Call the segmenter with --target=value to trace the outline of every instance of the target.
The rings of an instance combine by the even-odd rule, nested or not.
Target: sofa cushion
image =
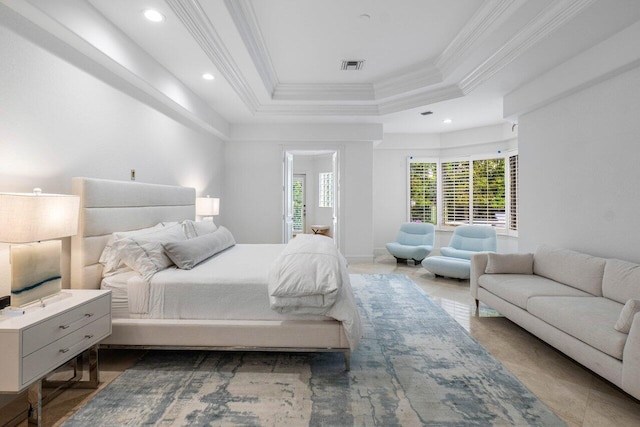
[[[492,274],[533,274],[533,254],[522,254],[512,253],[508,254],[488,253],[488,260],[485,272]]]
[[[623,350],[628,335],[613,329],[624,305],[603,297],[545,297],[541,296],[530,298],[527,305],[527,311],[547,323],[585,343],[617,359],[622,360]]]
[[[640,265],[634,263],[612,259],[606,260],[603,279],[603,296],[618,302],[624,304],[629,300],[634,299],[640,300]]]
[[[596,296],[602,296],[602,285],[604,269],[606,260],[605,259],[565,249],[542,245],[536,251],[534,258],[534,274],[539,275],[584,291]]]
[[[529,299],[534,296],[564,296],[591,297],[590,294],[540,276],[532,275],[510,274],[484,274],[479,277],[478,282],[479,286],[499,297],[525,310],[527,309],[527,303]]]
[[[444,256],[448,257],[455,258],[470,260],[473,255],[478,253],[477,251],[473,251],[458,249],[451,247],[440,247],[440,253]]]

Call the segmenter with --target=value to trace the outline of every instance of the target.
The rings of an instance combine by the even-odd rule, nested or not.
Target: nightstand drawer
[[[79,329],[110,312],[110,295],[106,294],[99,298],[81,305],[59,315],[55,316],[24,330],[22,340],[22,356],[27,356],[37,350]]]
[[[93,316],[91,320],[95,319],[92,323],[76,330],[23,358],[22,365],[22,376],[21,383],[26,384],[35,378],[42,376],[98,342],[110,334],[111,328],[111,318],[108,314],[97,319]]]

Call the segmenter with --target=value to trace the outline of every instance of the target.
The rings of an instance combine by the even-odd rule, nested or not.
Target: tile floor
[[[396,263],[392,257],[383,256],[376,259],[374,263],[350,265],[350,272],[358,274],[406,274],[465,328],[535,394],[571,427],[622,426],[640,426],[640,401],[636,400],[581,366],[503,317],[494,310],[481,304],[479,316],[475,316],[475,307],[469,292],[469,282],[439,278],[435,279],[433,275],[421,267]],[[94,395],[97,391],[85,390],[68,390],[45,407],[43,421],[45,426],[55,426],[60,424]],[[115,378],[141,356],[142,352],[115,350],[101,350],[100,355],[102,387]],[[19,426],[27,426],[25,421]],[[15,401],[11,406],[19,404]],[[4,423],[0,416],[0,424]]]

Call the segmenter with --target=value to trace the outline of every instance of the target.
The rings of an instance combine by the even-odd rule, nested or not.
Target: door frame
[[[343,217],[341,208],[343,204],[342,202],[343,192],[341,187],[341,183],[343,172],[343,167],[342,162],[344,147],[340,145],[308,144],[302,145],[291,145],[283,146],[283,223],[282,227],[283,233],[283,243],[287,243],[292,237],[292,217],[287,217],[292,210],[291,186],[293,177],[293,164],[295,155],[311,155],[311,153],[324,154],[334,154],[332,159],[334,176],[333,184],[334,192],[334,200],[332,228],[333,240],[336,245],[340,250],[342,239],[342,223]],[[291,156],[291,163],[289,163],[289,156]],[[291,218],[291,222],[287,221]],[[291,233],[287,232],[291,229]]]

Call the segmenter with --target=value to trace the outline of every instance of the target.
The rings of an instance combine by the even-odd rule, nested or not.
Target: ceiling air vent
[[[363,67],[364,60],[343,60],[342,63],[341,70],[359,70]]]

